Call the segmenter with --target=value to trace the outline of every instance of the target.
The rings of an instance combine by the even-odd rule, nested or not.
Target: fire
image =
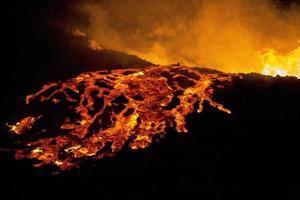
[[[296,50],[290,52],[286,55],[282,55],[278,54],[275,50],[271,49],[266,52],[265,54],[261,55],[262,62],[263,66],[262,74],[266,75],[277,76],[277,75],[282,76],[295,76],[299,78],[300,78],[300,45],[299,47],[295,49]]]
[[[34,166],[54,165],[64,170],[79,166],[80,161],[85,158],[101,159],[105,156],[112,156],[121,150],[124,146],[128,146],[132,149],[142,149],[148,147],[153,141],[157,141],[166,134],[166,128],[173,127],[179,132],[187,132],[185,121],[186,116],[195,111],[202,112],[204,101],[221,111],[231,114],[231,111],[213,100],[213,86],[221,86],[220,83],[231,80],[231,75],[219,73],[200,73],[198,69],[181,66],[153,66],[142,69],[131,69],[103,70],[85,73],[64,82],[50,83],[43,86],[41,90],[34,94],[27,96],[26,101],[29,104],[39,103],[46,106],[50,104],[57,108],[50,111],[63,108],[67,110],[62,114],[51,118],[47,112],[38,117],[26,117],[15,125],[9,126],[12,133],[25,135],[29,133],[31,138],[20,142],[24,146],[17,149],[15,155],[17,159],[31,158],[40,161]],[[49,120],[55,121],[54,125],[49,125]]]

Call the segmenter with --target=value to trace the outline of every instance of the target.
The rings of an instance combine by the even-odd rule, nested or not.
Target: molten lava
[[[180,66],[153,66],[143,69],[128,69],[106,70],[84,73],[75,78],[62,82],[45,84],[41,90],[34,94],[27,96],[26,100],[27,104],[39,103],[47,106],[51,105],[58,108],[64,107],[65,111],[61,114],[56,114],[51,118],[47,112],[40,115],[27,117],[21,120],[15,125],[9,125],[11,132],[21,136],[29,135],[26,141],[22,139],[15,155],[17,159],[30,158],[35,159],[39,162],[34,166],[39,166],[51,164],[57,166],[62,170],[78,167],[81,160],[87,157],[99,159],[105,156],[111,156],[120,151],[123,147],[128,145],[132,149],[140,149],[148,147],[152,142],[164,136],[168,127],[175,127],[178,132],[187,132],[185,121],[186,116],[195,111],[202,112],[204,101],[223,112],[230,113],[230,111],[212,99],[213,91],[213,86],[218,85],[222,82],[231,80],[231,75],[218,73],[200,73],[199,69]],[[46,127],[52,123],[57,127]],[[55,111],[57,109],[51,109],[50,113]],[[52,120],[56,123],[47,122]]]

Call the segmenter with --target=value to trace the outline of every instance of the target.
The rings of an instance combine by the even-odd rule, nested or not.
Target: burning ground
[[[142,149],[148,147],[152,142],[164,136],[168,127],[175,127],[178,132],[187,132],[185,117],[193,112],[202,112],[204,102],[230,115],[231,111],[212,99],[214,87],[222,87],[221,83],[231,81],[232,75],[220,73],[201,73],[198,69],[173,65],[175,66],[155,66],[137,69],[104,70],[84,73],[75,78],[63,82],[51,83],[43,86],[41,90],[34,94],[27,96],[26,103],[39,103],[41,107],[48,107],[48,111],[26,117],[13,125],[9,125],[11,133],[26,136],[25,142],[16,138],[22,147],[16,149],[16,159],[33,158],[41,161],[34,166],[50,164],[59,166],[62,171],[78,165],[79,161],[87,157],[99,159],[105,156],[111,156],[121,150],[124,146],[128,146],[132,149]]]
[[[186,195],[188,191],[193,195],[231,197],[243,197],[250,192],[255,196],[262,193],[268,196],[276,189],[275,194],[296,194],[299,177],[299,137],[297,132],[300,118],[300,80],[294,77],[272,77],[254,73],[248,74],[230,75],[211,70],[178,66],[158,67],[92,71],[67,80],[48,84],[27,97],[29,109],[18,120],[15,115],[11,115],[10,125],[23,118],[18,126],[12,126],[12,132],[3,134],[0,141],[7,150],[1,153],[1,172],[5,185],[13,186],[17,183],[23,188],[43,190],[48,191],[50,186],[57,185],[64,190],[69,187],[83,191],[87,183],[87,194],[92,188],[100,191],[102,197],[115,197],[114,192],[120,189],[122,196],[143,195],[149,192],[149,188],[154,187],[157,191],[149,195]],[[113,124],[97,132],[90,132],[87,127],[92,126],[92,116],[99,114],[99,119],[103,118],[100,113],[104,110],[104,100],[97,113],[93,104],[100,98],[105,99],[107,104],[111,103],[111,111],[108,117]],[[183,105],[177,101],[170,102],[170,96],[185,97],[192,100],[178,117],[185,117],[184,121],[188,134],[177,133],[185,126],[176,126],[174,112]],[[155,119],[154,127],[151,126],[152,134],[146,129],[147,121],[130,121],[138,112],[141,119],[144,109],[149,110],[149,105],[158,106],[153,101],[165,103],[146,113],[143,119],[162,113],[164,117]],[[79,169],[66,171],[58,176],[48,176],[49,172],[59,168],[67,169],[80,165]],[[121,130],[121,134],[109,135],[99,141],[99,135],[105,136],[107,129],[115,133]],[[144,86],[158,93],[146,96]],[[205,99],[202,112],[198,113],[200,99]],[[73,101],[81,102],[82,98],[91,96],[83,106]],[[129,125],[131,132],[123,132],[118,125],[123,127]],[[192,95],[196,90],[196,84],[206,86],[198,89],[196,98]],[[144,89],[140,91],[139,87],[127,88],[132,82]],[[13,159],[15,153],[13,149],[17,149],[17,158],[26,158],[18,161]],[[117,97],[122,93],[124,97],[115,102],[112,97]],[[130,115],[124,116],[130,107],[135,108]],[[113,143],[109,141],[116,141],[118,149],[112,151]],[[147,135],[142,140],[134,142],[142,134]],[[45,165],[41,168],[33,168],[31,164]],[[129,147],[142,147],[150,146],[143,149],[133,150]],[[131,129],[131,122],[137,123],[136,129]],[[99,93],[92,92],[89,88],[96,87]],[[82,111],[78,115],[75,111],[77,107]],[[105,141],[109,144],[105,147],[100,143]],[[157,125],[165,126],[165,132],[161,129]],[[183,193],[174,192],[174,188],[179,190]],[[125,133],[129,138],[120,137]],[[96,80],[103,82],[96,85]],[[123,124],[116,124],[118,119]],[[192,103],[196,103],[194,107],[190,107]],[[151,145],[147,140],[152,140]],[[85,129],[79,129],[85,125]]]

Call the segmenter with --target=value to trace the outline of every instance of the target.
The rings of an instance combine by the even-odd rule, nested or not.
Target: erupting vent
[[[35,166],[51,164],[57,165],[62,170],[78,167],[80,162],[83,158],[90,157],[97,159],[113,155],[127,145],[132,149],[141,149],[149,146],[153,140],[157,140],[165,135],[166,128],[175,127],[178,132],[187,132],[185,125],[185,117],[196,110],[201,113],[205,101],[220,110],[230,114],[230,111],[212,99],[213,90],[212,86],[222,82],[231,80],[231,76],[227,74],[209,73],[200,73],[198,69],[179,66],[153,66],[143,69],[131,69],[103,70],[81,74],[77,77],[64,82],[50,83],[44,86],[35,94],[27,96],[26,100],[27,104],[47,105],[48,110],[43,113],[24,118],[14,125],[8,125],[13,133],[19,135],[21,144],[16,151],[15,155],[17,159],[32,158],[40,161]]]

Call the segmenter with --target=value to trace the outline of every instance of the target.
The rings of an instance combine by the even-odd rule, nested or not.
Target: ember
[[[67,170],[73,167],[78,167],[81,158],[90,157],[97,159],[107,156],[111,156],[120,151],[123,147],[128,145],[132,149],[140,149],[148,147],[152,142],[164,136],[168,127],[175,127],[178,132],[187,132],[185,121],[186,116],[195,111],[202,112],[204,101],[223,112],[230,113],[223,105],[214,101],[212,97],[214,91],[212,86],[222,82],[231,80],[231,75],[218,73],[201,73],[196,68],[177,66],[153,66],[142,69],[128,69],[106,70],[84,73],[75,78],[62,82],[45,84],[41,90],[34,94],[27,96],[26,100],[27,104],[40,103],[56,106],[65,105],[68,111],[66,116],[55,116],[57,133],[53,132],[54,128],[45,127],[44,123],[37,124],[48,119],[45,113],[37,117],[26,117],[15,125],[9,125],[12,133],[25,136],[29,133],[39,135],[28,141],[20,143],[24,146],[17,149],[15,155],[17,159],[32,158],[40,162],[34,166],[41,166],[50,164],[58,166],[62,170]]]

